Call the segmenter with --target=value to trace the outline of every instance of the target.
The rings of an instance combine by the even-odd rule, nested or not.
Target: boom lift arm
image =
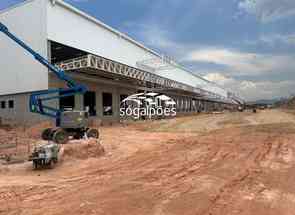
[[[56,126],[60,126],[60,123],[62,110],[51,107],[43,103],[54,99],[58,99],[64,97],[71,96],[77,94],[83,94],[87,92],[87,87],[81,84],[77,84],[74,80],[67,76],[63,70],[58,68],[50,63],[50,62],[35,51],[9,31],[9,30],[5,25],[0,22],[0,31],[2,32],[32,55],[36,60],[46,67],[56,75],[58,79],[66,82],[68,88],[64,89],[50,89],[30,94],[30,112],[36,113],[54,118],[56,119]]]

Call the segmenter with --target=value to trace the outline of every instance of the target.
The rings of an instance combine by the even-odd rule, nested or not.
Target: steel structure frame
[[[197,95],[196,97],[202,98],[210,100],[217,102],[229,103],[233,103],[233,101],[229,99],[211,92],[207,91],[203,89],[194,87],[163,77],[141,69],[136,68],[120,63],[98,56],[90,54],[81,57],[75,58],[57,63],[56,66],[60,68],[65,71],[72,71],[90,68],[108,73],[113,74],[119,75],[123,77],[133,79],[144,82],[153,84],[160,87],[164,89],[176,89],[193,93]]]

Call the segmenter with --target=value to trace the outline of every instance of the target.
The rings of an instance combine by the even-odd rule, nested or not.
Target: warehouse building
[[[159,92],[167,94],[174,99],[178,113],[194,112],[222,108],[229,105],[237,105],[238,98],[231,93],[206,80],[191,73],[168,58],[161,55],[122,33],[114,29],[61,0],[29,0],[0,12],[0,20],[15,34],[43,56],[48,58],[50,62],[58,66],[77,81],[86,85],[90,90],[83,96],[67,97],[51,104],[56,107],[65,108],[83,109],[88,108],[91,116],[107,121],[120,120],[119,109],[121,101],[129,95],[141,92]],[[29,112],[29,93],[53,88],[61,88],[66,86],[60,81],[45,67],[40,64],[20,47],[4,35],[0,33],[0,65],[1,69],[0,90],[0,116],[3,121],[19,123],[29,123],[42,120],[41,116]]]

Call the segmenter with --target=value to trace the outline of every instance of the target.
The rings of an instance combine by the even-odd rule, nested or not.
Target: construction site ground
[[[252,214],[267,215],[295,215],[295,113],[278,110],[262,110],[255,114],[251,112],[216,114],[204,114],[150,122],[137,122],[100,128],[101,140],[105,153],[97,152],[87,144],[82,146],[78,143],[71,143],[65,146],[66,152],[63,162],[59,164],[53,169],[33,170],[30,162],[10,165],[0,165],[0,214],[11,215],[89,215],[93,214],[109,215],[188,215],[203,214],[226,215],[231,214],[248,215]],[[9,132],[1,131],[1,139],[5,139]],[[30,141],[35,141],[38,137],[31,137]],[[21,137],[17,143],[22,144]]]

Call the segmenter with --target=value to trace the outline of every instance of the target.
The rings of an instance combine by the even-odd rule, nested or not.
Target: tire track
[[[219,191],[214,198],[212,198],[210,206],[204,211],[199,215],[208,214],[206,215],[221,214],[219,213],[225,214],[229,214],[229,210],[234,205],[236,198],[234,198],[238,195],[237,192],[243,190],[244,186],[250,185],[251,187],[251,182],[255,181],[263,172],[262,168],[260,167],[260,163],[265,160],[267,156],[270,152],[273,146],[273,142],[275,139],[275,137],[269,136],[259,148],[252,153],[253,159],[252,157],[253,162],[244,170],[233,177],[226,183],[221,187]],[[264,190],[264,188],[256,190],[254,196],[256,196]]]

